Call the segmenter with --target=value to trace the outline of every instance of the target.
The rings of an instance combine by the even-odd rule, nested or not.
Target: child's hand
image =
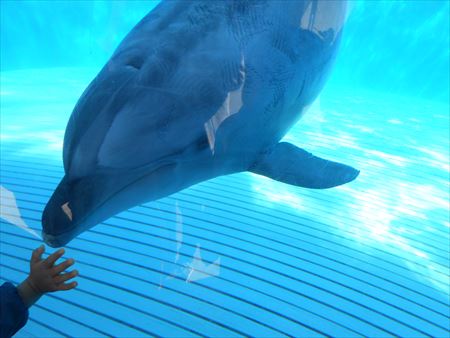
[[[55,266],[55,262],[66,252],[62,248],[52,254],[44,260],[41,257],[46,248],[42,245],[33,251],[30,263],[30,274],[27,279],[27,281],[36,293],[42,293],[73,289],[77,286],[77,282],[65,283],[67,281],[77,276],[79,271],[75,270],[65,273],[63,272],[75,263],[73,259],[69,259]]]
[[[73,270],[72,272],[64,273],[67,268],[74,264],[74,260],[72,259],[67,260],[55,266],[55,262],[64,254],[64,249],[60,249],[48,257],[44,261],[41,257],[46,248],[42,245],[33,251],[30,263],[30,274],[17,288],[18,292],[27,308],[34,304],[44,293],[72,289],[77,286],[77,282],[65,283],[67,281],[77,276],[79,271]]]

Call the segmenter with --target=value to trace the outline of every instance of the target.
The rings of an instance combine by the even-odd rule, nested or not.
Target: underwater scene
[[[450,337],[450,105],[449,100],[450,2],[446,0],[170,0],[155,1],[123,0],[0,0],[0,337]]]

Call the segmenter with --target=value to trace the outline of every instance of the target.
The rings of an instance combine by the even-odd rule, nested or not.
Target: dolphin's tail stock
[[[281,142],[263,153],[249,169],[251,172],[265,176],[281,182],[307,188],[318,189],[325,189],[345,184],[351,182],[359,175],[359,171],[352,167],[339,163],[319,158],[306,151],[286,142]]]

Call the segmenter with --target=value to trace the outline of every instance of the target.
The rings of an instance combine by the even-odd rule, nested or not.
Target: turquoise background
[[[304,117],[289,132],[284,139],[321,157],[351,165],[361,171],[359,178],[348,184],[328,190],[303,189],[247,172],[215,178],[156,201],[137,206],[108,219],[78,236],[65,247],[64,259],[74,258],[80,274],[76,290],[46,294],[30,310],[30,319],[16,337],[201,337],[378,337],[447,337],[449,332],[450,168],[449,151],[450,125],[449,102],[449,1],[353,1],[337,61],[327,85]],[[64,174],[62,155],[64,131],[74,105],[124,36],[158,2],[136,1],[0,1],[0,138],[0,284],[7,281],[16,285],[27,278],[31,251],[41,244],[41,212]],[[45,256],[55,250],[48,248]]]
[[[447,101],[449,97],[449,2],[445,0],[434,0],[374,1],[355,1],[350,4],[351,12],[345,32],[345,37],[331,82],[359,88],[369,88],[378,90]],[[156,5],[159,1],[20,1],[2,0],[1,5],[1,19],[2,23],[1,38],[1,64],[2,70],[43,67],[78,66],[103,66],[121,40],[140,18]]]

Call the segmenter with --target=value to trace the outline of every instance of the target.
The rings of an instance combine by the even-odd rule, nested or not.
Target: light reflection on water
[[[328,109],[320,104],[314,104],[309,113],[310,117],[296,125],[285,140],[330,159],[350,164],[362,171],[355,182],[324,193],[332,200],[331,209],[321,209],[330,216],[323,221],[339,228],[345,236],[352,237],[358,247],[376,247],[397,257],[420,279],[425,278],[424,282],[449,296],[449,261],[437,256],[448,256],[449,248],[448,218],[449,214],[449,181],[439,177],[448,177],[449,165],[448,142],[449,115],[444,113],[439,115],[447,119],[437,128],[419,126],[430,124],[434,113],[418,119],[402,117],[406,114],[422,113],[420,106],[427,106],[430,112],[433,108],[443,112],[449,107],[444,104],[436,104],[411,102],[411,107],[386,100],[376,94],[354,101],[354,107],[345,97],[340,100],[329,90],[322,98],[321,102],[335,101],[332,108]],[[292,211],[307,217],[318,218],[307,211],[317,209],[319,193],[306,191],[279,183],[268,183],[266,178],[252,177],[254,191],[277,204],[285,204]],[[390,112],[385,108],[383,119],[370,111],[377,113],[376,104],[380,100],[386,106],[391,105]],[[427,247],[427,242],[440,245],[439,252],[432,247]],[[344,115],[348,115],[355,121],[342,123]],[[411,145],[412,133],[424,129],[414,139]],[[406,119],[415,126],[405,126]],[[339,196],[338,202],[332,196]],[[295,199],[299,203],[290,203]]]

